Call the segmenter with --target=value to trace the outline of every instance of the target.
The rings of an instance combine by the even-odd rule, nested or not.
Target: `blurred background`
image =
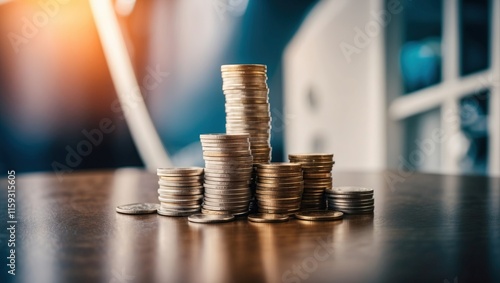
[[[394,169],[456,174],[500,175],[500,6],[497,0],[322,0],[113,0],[112,4],[133,70],[155,127],[174,166],[203,165],[199,134],[225,132],[224,97],[221,90],[220,64],[258,63],[267,65],[271,108],[273,161],[287,160],[286,153],[327,151],[335,154],[336,170],[356,171]],[[88,1],[66,0],[0,1],[0,167],[2,174],[12,169],[18,172],[70,172],[76,170],[145,165],[124,118],[96,22],[96,13]]]

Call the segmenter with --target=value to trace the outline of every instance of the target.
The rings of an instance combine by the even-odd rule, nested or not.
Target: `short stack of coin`
[[[203,168],[195,167],[190,167],[188,168],[157,168],[157,174],[159,177],[159,187],[158,191],[159,195],[159,200],[161,204],[158,213],[167,216],[187,216],[200,211],[202,198],[203,198]]]
[[[268,68],[264,65],[222,65],[221,68],[223,83],[223,90],[226,102],[225,106],[226,114],[226,132],[231,134],[236,133],[249,133],[250,137],[250,142],[254,163],[269,163],[271,159],[270,132],[271,130],[271,118],[268,97],[269,90],[266,82],[267,78],[266,72]]]
[[[304,191],[302,197],[301,209],[306,210],[313,209],[311,210],[326,209],[326,203],[324,193],[326,189],[332,189],[332,176],[331,172],[334,163],[333,158],[333,154],[290,154],[289,157],[290,162],[299,163],[302,165],[304,182]]]
[[[333,189],[329,189],[325,191],[328,201],[328,207],[330,210],[334,210],[343,212],[347,214],[364,214],[373,213],[374,209],[374,198],[373,189],[360,187],[349,187],[334,187]]]
[[[297,163],[271,163],[267,164],[257,164],[257,179],[256,196],[259,213],[284,214],[289,215],[297,212],[300,208],[301,201],[304,185],[301,165]]]
[[[209,214],[235,214],[235,215],[247,213],[249,209],[249,203],[251,199],[250,182],[252,171],[253,159],[251,154],[248,134],[207,134],[200,136],[203,152],[203,157],[205,161],[204,188],[205,188],[202,212]]]

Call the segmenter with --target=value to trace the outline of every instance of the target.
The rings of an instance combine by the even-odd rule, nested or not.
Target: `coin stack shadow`
[[[236,215],[248,213],[249,208],[249,203],[251,198],[250,181],[253,161],[250,149],[249,140],[249,136],[246,132],[245,134],[214,134],[200,135],[205,163],[204,188],[205,188],[202,213],[211,214],[232,214]]]
[[[325,191],[328,201],[328,208],[331,210],[340,211],[347,214],[370,214],[374,212],[374,198],[373,189],[369,188],[357,187],[334,187],[336,188],[329,189]]]
[[[158,191],[159,195],[159,200],[161,204],[158,213],[167,216],[187,216],[200,211],[202,198],[203,198],[203,168],[195,167],[190,167],[188,168],[157,168],[157,174],[159,177],[159,187]]]
[[[290,215],[296,212],[300,209],[301,199],[304,186],[301,164],[296,163],[272,163],[268,164],[256,164],[257,176],[256,198],[259,212],[263,213],[280,214]]]
[[[332,189],[332,176],[331,172],[334,164],[333,158],[333,154],[290,154],[289,157],[290,162],[299,163],[302,165],[304,184],[304,191],[302,195],[301,210],[321,210],[326,208],[325,189]]]
[[[270,108],[268,98],[269,90],[267,84],[266,65],[222,65],[221,70],[223,82],[223,91],[225,96],[226,126],[226,132],[230,134],[243,133],[248,133],[254,163],[269,163],[271,159],[271,148],[270,143],[271,121]]]

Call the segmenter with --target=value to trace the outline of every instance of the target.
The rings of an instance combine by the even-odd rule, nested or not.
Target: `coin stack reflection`
[[[303,189],[303,181],[301,165],[297,163],[271,163],[269,164],[256,164],[257,174],[257,181],[256,196],[258,207],[258,211],[262,213],[283,214],[289,215],[299,211]]]
[[[161,204],[158,213],[167,216],[187,216],[200,211],[202,198],[203,198],[203,168],[195,167],[191,167],[187,168],[161,168],[157,169],[157,174],[159,177],[159,187],[158,191],[159,195],[159,200]]]
[[[226,132],[231,134],[238,133],[248,133],[254,163],[269,163],[271,159],[270,132],[271,130],[271,118],[268,97],[269,90],[267,84],[266,65],[222,65],[221,68],[223,83],[223,90],[226,102],[225,106],[226,116]]]
[[[248,134],[209,134],[200,136],[203,152],[203,157],[205,161],[205,166],[204,185],[205,189],[202,212],[210,214],[224,214],[228,213],[237,215],[247,213],[249,208],[249,203],[251,198],[250,181],[253,161],[250,149]]]
[[[326,208],[326,202],[324,194],[325,189],[332,189],[332,176],[331,172],[334,163],[333,158],[333,154],[290,154],[289,157],[290,162],[300,163],[302,165],[304,182],[304,191],[302,197],[301,208],[304,210],[313,209],[313,210]]]

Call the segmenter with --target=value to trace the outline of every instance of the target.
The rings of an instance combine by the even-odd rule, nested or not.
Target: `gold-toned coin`
[[[251,156],[251,150],[239,151],[234,150],[236,151],[219,152],[209,151],[204,151],[203,153],[203,157],[204,159],[217,160],[247,160],[252,159]]]
[[[174,167],[170,168],[158,168],[156,173],[160,176],[194,176],[199,175],[203,173],[203,168],[199,167],[191,167],[179,168]]]
[[[295,214],[296,218],[301,220],[316,221],[326,221],[339,220],[343,218],[343,213],[339,211],[303,211]]]
[[[203,141],[218,141],[235,142],[240,141],[244,142],[248,136],[247,134],[202,134],[200,135],[200,139],[203,143]]]
[[[304,154],[290,154],[287,156],[291,159],[310,160],[318,160],[329,159],[333,159],[334,155],[335,154],[327,153],[306,153]]]
[[[196,182],[203,179],[203,175],[201,173],[200,175],[192,176],[162,176],[158,179],[166,182]]]
[[[285,222],[289,220],[289,216],[280,214],[270,214],[259,213],[255,214],[252,214],[248,216],[248,220],[252,222],[261,223],[268,223]]]

